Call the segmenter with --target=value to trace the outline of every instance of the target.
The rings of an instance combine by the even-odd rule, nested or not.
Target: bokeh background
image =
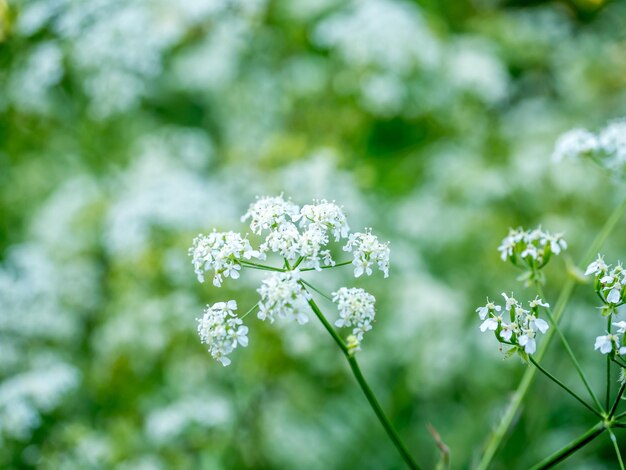
[[[535,297],[516,283],[516,271],[500,261],[496,248],[509,226],[535,226],[565,233],[571,249],[548,268],[547,300],[554,302],[564,279],[566,258],[579,259],[613,208],[626,193],[620,182],[589,162],[552,162],[550,156],[557,136],[572,127],[597,128],[626,114],[626,2],[598,0],[536,1],[458,0],[185,0],[16,0],[0,4],[0,467],[56,469],[403,469],[336,347],[319,325],[268,325],[249,316],[250,347],[236,350],[227,369],[212,360],[196,336],[196,321],[205,303],[234,298],[243,310],[255,303],[259,276],[249,273],[219,289],[196,281],[186,252],[194,235],[211,230],[247,230],[238,219],[256,195],[285,193],[301,204],[320,196],[343,204],[353,228],[370,226],[393,247],[391,277],[351,280],[349,269],[326,272],[317,283],[328,291],[345,284],[362,286],[377,295],[378,319],[360,354],[362,368],[400,432],[425,468],[433,468],[439,453],[425,425],[432,423],[452,451],[453,468],[468,468],[475,462],[526,366],[516,359],[504,360],[493,338],[479,333],[475,307],[513,288],[524,299]],[[540,376],[496,460],[494,469],[526,468],[593,425],[593,418]],[[590,287],[577,289],[563,325],[600,393],[605,360],[593,351],[593,338],[604,330]],[[565,468],[617,468],[611,443],[605,435],[567,462]],[[577,380],[556,341],[544,362],[570,384]],[[621,222],[604,248],[610,260],[624,255],[626,222]]]

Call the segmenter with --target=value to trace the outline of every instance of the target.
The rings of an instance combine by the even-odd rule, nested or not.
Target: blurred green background
[[[0,6],[0,468],[85,469],[398,469],[404,466],[362,396],[337,348],[318,324],[278,326],[249,318],[250,347],[236,350],[227,369],[212,360],[194,331],[205,303],[235,298],[243,311],[255,303],[259,277],[248,273],[218,289],[197,283],[186,250],[200,230],[247,230],[238,219],[256,195],[285,193],[301,204],[316,196],[343,203],[352,228],[369,226],[392,246],[390,278],[350,279],[349,271],[336,270],[318,278],[327,292],[346,284],[364,287],[377,296],[377,321],[359,353],[362,369],[403,438],[425,468],[433,468],[439,453],[425,426],[431,422],[452,450],[454,469],[473,465],[526,367],[516,359],[504,361],[492,336],[480,335],[475,307],[512,289],[525,300],[535,296],[515,282],[517,272],[499,260],[496,248],[510,226],[536,226],[565,233],[571,249],[548,268],[547,300],[554,303],[565,275],[565,258],[579,259],[626,189],[589,162],[551,162],[550,155],[557,135],[573,127],[597,128],[626,114],[626,2],[594,0],[559,1],[435,0],[281,0],[89,0],[16,0]],[[552,384],[538,376],[513,430],[495,460],[494,469],[526,468],[592,426],[593,418]],[[593,338],[605,331],[590,287],[577,289],[563,325],[598,390],[602,391],[604,359],[593,351]],[[604,435],[562,466],[573,469],[617,468],[611,442]],[[559,344],[554,343],[544,364],[570,384],[577,380]],[[605,246],[608,261],[625,254],[624,221]]]

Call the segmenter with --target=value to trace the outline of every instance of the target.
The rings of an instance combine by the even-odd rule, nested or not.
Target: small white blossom
[[[211,270],[214,272],[213,283],[216,287],[220,287],[224,277],[239,278],[239,271],[241,267],[241,260],[248,260],[259,257],[260,253],[252,248],[248,240],[236,232],[218,232],[214,231],[208,235],[199,235],[193,240],[193,244],[189,251],[194,269],[199,281],[204,283],[204,272]]]
[[[349,288],[343,287],[332,294],[332,298],[338,307],[340,318],[335,322],[335,326],[340,327],[353,327],[352,334],[359,344],[362,340],[364,333],[370,330],[375,316],[375,297],[364,290],[359,288]]]
[[[536,297],[536,298],[528,303],[531,308],[540,307],[549,308],[549,304],[546,302],[545,302],[537,296]]]
[[[498,305],[496,305],[492,302],[487,299],[487,303],[485,306],[479,307],[476,310],[477,314],[478,313],[481,320],[485,320],[485,319],[489,313],[496,312],[500,312],[502,308]]]
[[[250,205],[248,210],[241,219],[243,223],[250,218],[250,228],[252,232],[259,235],[265,230],[275,229],[299,214],[299,206],[294,204],[289,200],[285,200],[281,195],[274,197],[266,197],[258,198],[256,202]]]
[[[499,317],[490,317],[486,319],[485,319],[481,325],[480,326],[480,331],[483,332],[487,331],[487,330],[491,331],[495,331],[498,327],[499,323],[502,319]]]
[[[531,330],[526,330],[525,334],[521,335],[518,340],[520,346],[524,347],[525,352],[530,355],[536,353],[536,342],[534,338],[534,332]]]
[[[585,272],[585,276],[592,274],[597,276],[598,275],[606,273],[608,271],[608,267],[603,258],[599,253],[598,258],[589,264]]]
[[[309,321],[307,316],[309,295],[300,283],[300,274],[298,270],[287,272],[277,272],[270,274],[267,278],[263,280],[261,285],[257,291],[261,296],[259,304],[259,311],[257,315],[259,319],[264,320],[268,319],[272,323],[278,318],[290,321],[294,320],[303,325]]]
[[[385,278],[389,276],[389,261],[390,251],[388,243],[381,243],[376,236],[371,234],[371,229],[365,229],[364,233],[358,232],[350,234],[348,241],[342,250],[353,253],[353,257],[354,273],[355,277],[359,277],[363,274],[372,275],[372,265],[376,264],[383,273]]]
[[[622,321],[618,322],[613,322],[613,325],[618,327],[617,333],[622,334],[626,333],[626,321]]]
[[[248,328],[244,326],[242,320],[236,316],[234,312],[237,308],[237,303],[233,300],[226,302],[219,302],[212,305],[207,305],[203,317],[198,319],[198,333],[202,343],[208,345],[211,356],[226,366],[232,362],[227,356],[239,345],[243,347],[248,346]]]
[[[594,348],[595,350],[599,350],[603,354],[608,354],[613,351],[614,344],[619,349],[619,339],[616,335],[609,334],[605,335],[596,337]]]

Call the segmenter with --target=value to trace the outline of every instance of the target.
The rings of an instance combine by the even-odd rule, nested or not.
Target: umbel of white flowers
[[[268,273],[258,289],[260,300],[251,311],[258,307],[257,317],[262,320],[295,321],[300,324],[307,323],[310,298],[303,275],[307,271],[315,271],[352,264],[354,276],[372,275],[374,267],[383,272],[385,279],[389,274],[389,243],[381,243],[368,227],[362,232],[351,233],[343,208],[327,200],[317,200],[301,207],[281,196],[257,198],[242,218],[242,222],[249,220],[251,233],[264,239],[256,249],[245,235],[235,232],[218,232],[214,230],[207,235],[200,234],[194,240],[189,252],[198,281],[204,282],[206,273],[211,272],[214,286],[220,287],[225,278],[238,279],[242,268],[260,269]],[[207,306],[203,317],[198,320],[198,331],[202,342],[206,344],[212,356],[224,365],[231,363],[227,356],[238,346],[248,346],[247,329],[243,324],[244,315],[240,318],[234,312],[237,308],[236,302],[232,300]],[[353,327],[352,334],[347,337],[347,346],[351,353],[358,351],[365,332],[369,331],[375,316],[375,297],[361,289],[342,287],[331,295],[338,307],[339,317],[335,323],[336,327]],[[343,242],[342,251],[351,253],[353,259],[337,263],[333,257],[332,244]],[[280,267],[260,264],[256,261],[265,260],[271,252],[281,257]]]
[[[503,307],[492,302],[487,299],[487,304],[476,309],[482,322],[479,329],[483,332],[493,332],[498,342],[504,345],[511,346],[507,352],[507,357],[517,353],[524,359],[536,352],[538,335],[543,334],[549,329],[549,325],[544,319],[540,318],[540,309],[548,309],[550,305],[538,296],[528,303],[530,309],[524,309],[522,303],[516,300],[513,296],[502,293],[505,302]],[[558,255],[567,248],[567,244],[563,238],[562,234],[552,234],[539,228],[532,230],[524,230],[523,228],[511,229],[498,248],[502,261],[508,261],[525,271],[520,279],[525,280],[527,284],[543,280],[541,269],[548,263],[552,256]]]
[[[601,310],[603,316],[612,318],[618,314],[618,307],[625,303],[626,278],[626,273],[620,261],[614,268],[605,263],[603,256],[599,254],[596,260],[591,263],[587,268],[585,275],[594,275],[594,288],[598,296],[603,303]],[[603,354],[626,356],[626,346],[624,346],[623,337],[626,332],[626,321],[612,322],[609,323],[617,327],[616,332],[607,331],[605,335],[598,336],[595,341],[595,349],[600,351]]]

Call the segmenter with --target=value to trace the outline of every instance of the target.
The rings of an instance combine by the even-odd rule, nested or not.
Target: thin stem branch
[[[540,470],[550,468],[562,461],[592,441],[600,435],[607,429],[602,421],[590,429],[584,434],[571,442],[535,466],[530,470]]]
[[[545,308],[548,319],[559,337],[569,356],[588,392],[598,409],[604,411],[604,409],[590,385],[574,353],[565,337],[561,331],[549,307]],[[543,290],[537,282],[536,287],[538,295],[545,300]],[[609,407],[608,398],[606,408]]]
[[[344,262],[334,264],[336,265],[325,266],[321,266],[320,269],[330,269],[352,264],[352,261],[346,261]],[[316,268],[306,268],[299,270],[302,272],[316,270]]]
[[[413,470],[420,470],[419,466],[403,443],[393,425],[382,409],[374,393],[367,382],[362,373],[355,357],[351,355],[347,346],[325,317],[313,299],[308,300],[309,305],[318,318],[339,347],[346,358],[353,374],[366,397],[369,403],[393,444],[401,455],[407,466]],[[299,281],[304,288],[304,281]]]
[[[609,420],[612,418],[615,413],[617,409],[621,399],[626,389],[626,382],[621,385],[621,386],[618,392],[618,394],[614,403],[611,409],[607,418]]]
[[[622,418],[626,417],[626,411],[624,412],[623,412],[615,416],[615,420],[618,420]]]
[[[323,297],[332,302],[332,298],[314,286],[308,282],[303,280],[301,282],[311,289],[313,290]]]
[[[603,419],[603,416],[596,410],[588,404],[579,396],[568,387],[562,382],[550,373],[544,368],[531,356],[529,356],[530,362],[538,368],[541,372],[567,392],[584,406],[598,417],[598,418]]]
[[[259,300],[253,307],[252,307],[242,316],[239,318],[243,320],[246,316],[255,310],[258,306],[260,302]]]
[[[492,432],[487,442],[483,456],[478,465],[476,470],[487,470],[506,435],[512,425],[538,370],[534,368],[527,368],[517,388],[513,394],[511,401],[501,420]],[[619,204],[613,211],[581,260],[579,265],[586,266],[598,252],[626,211],[626,198]],[[575,285],[575,278],[571,275],[564,284],[554,309],[554,320],[558,323],[573,292]],[[536,355],[537,359],[541,360],[551,342],[554,335],[554,330],[549,330],[546,335]]]
[[[606,358],[606,408],[608,411],[611,401],[611,355],[607,353]],[[611,319],[613,316],[611,313],[607,318],[607,323],[606,327],[609,335],[611,334]]]
[[[617,441],[615,434],[610,430],[612,429],[608,429],[609,435],[615,450],[617,458],[620,466],[620,470],[625,470],[624,464]]]
[[[241,260],[240,263],[242,266],[264,270],[275,271],[280,272],[284,272],[284,269],[272,267],[273,266],[268,266],[260,264],[259,264],[245,260]]]

